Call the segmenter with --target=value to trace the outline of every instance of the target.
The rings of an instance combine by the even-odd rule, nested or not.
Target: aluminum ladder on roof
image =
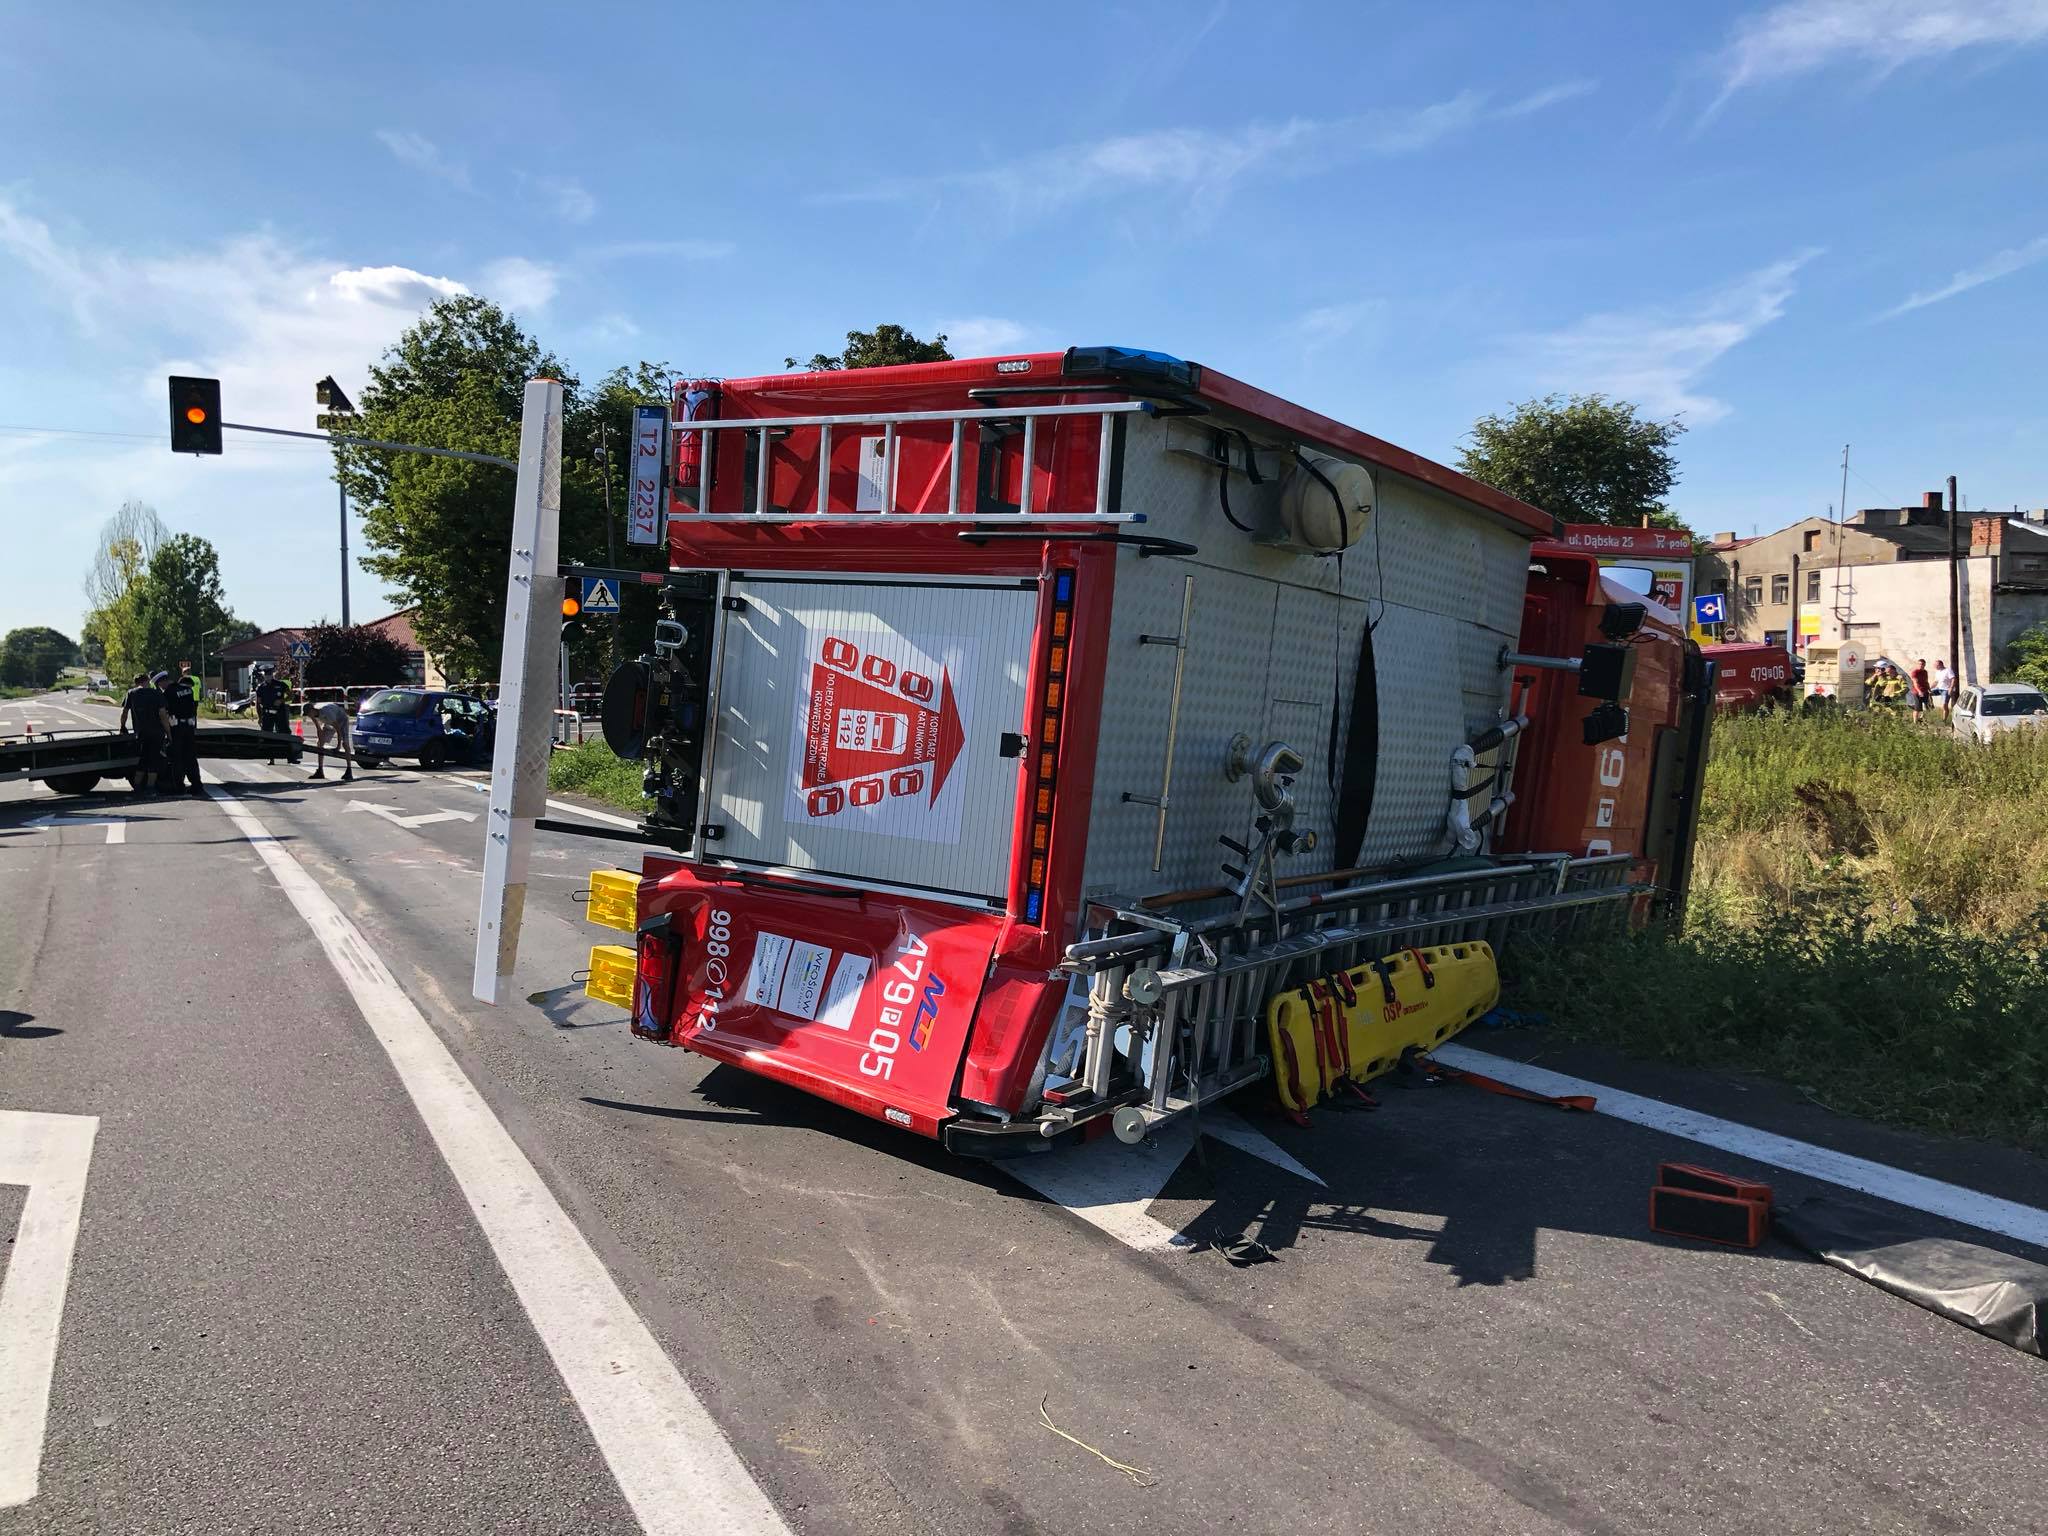
[[[1001,407],[748,419],[671,421],[672,433],[700,433],[704,464],[711,463],[712,432],[739,432],[755,434],[754,512],[677,514],[689,521],[708,523],[800,523],[828,517],[834,522],[866,524],[925,521],[939,516],[985,516],[961,511],[962,428],[968,423],[1021,422],[1021,459],[1024,466],[1019,510],[1000,515],[1042,522],[1123,524],[1143,521],[1143,514],[1111,512],[1114,418],[1151,409],[1146,401],[1124,401],[1107,403]],[[1101,426],[1094,503],[1089,511],[1034,508],[1034,459],[1039,421],[1071,416],[1096,416]],[[900,511],[894,508],[899,426],[935,422],[951,424],[947,506],[944,513]],[[881,478],[883,509],[873,512],[831,510],[828,505],[833,428],[847,426],[879,426],[883,428]],[[811,511],[768,507],[769,434],[814,427],[819,433],[817,506]]]

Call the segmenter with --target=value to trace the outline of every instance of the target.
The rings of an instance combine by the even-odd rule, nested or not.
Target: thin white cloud
[[[541,178],[538,185],[557,213],[564,221],[577,224],[589,222],[596,214],[598,205],[594,195],[578,181],[566,178]]]
[[[2048,236],[2041,236],[2017,247],[2001,251],[1978,265],[1958,271],[1947,283],[1936,289],[1916,293],[1876,318],[1886,319],[1942,302],[1975,288],[2011,275],[2048,258]]]
[[[1304,353],[1311,354],[1348,338],[1385,315],[1386,301],[1368,298],[1312,308],[1301,315],[1288,327],[1291,334],[1301,343]]]
[[[1883,76],[1907,64],[1984,46],[2018,47],[2048,41],[2048,0],[1792,0],[1740,19],[1716,63],[1722,89],[1716,107],[1745,87],[1788,79],[1841,64],[1859,64]]]
[[[604,261],[650,259],[669,259],[704,261],[728,258],[736,253],[738,247],[731,240],[683,238],[623,241],[606,243],[583,248],[576,253],[580,261]]]
[[[1575,79],[1540,89],[1500,108],[1497,116],[1510,119],[1530,115],[1556,105],[1591,94],[1598,88],[1597,80]]]
[[[1143,191],[1165,191],[1181,196],[1195,210],[1214,210],[1240,180],[1254,173],[1293,177],[1314,174],[1362,160],[1413,154],[1490,123],[1527,115],[1588,92],[1593,83],[1573,80],[1498,107],[1487,93],[1469,90],[1421,107],[1381,109],[1338,119],[1295,117],[1276,123],[1254,122],[1235,129],[1170,128],[1068,145],[981,169],[898,179],[812,197],[817,204],[889,203],[926,199],[951,187],[978,193],[998,203],[1015,218],[1041,216],[1074,203]]]
[[[1756,270],[1720,288],[1678,304],[1593,314],[1561,330],[1514,338],[1489,365],[1489,377],[1510,373],[1520,390],[1601,393],[1635,402],[1653,416],[1683,414],[1695,426],[1727,417],[1732,407],[1702,389],[1705,376],[1722,357],[1780,318],[1795,289],[1795,276],[1819,251],[1805,250]]]
[[[510,310],[528,312],[544,309],[558,291],[559,279],[556,269],[550,265],[515,256],[494,261],[485,267],[479,278],[480,291],[488,298]]]
[[[949,350],[959,357],[985,357],[1021,351],[1034,332],[1032,327],[1011,319],[991,316],[970,316],[938,322],[933,328],[934,332],[947,336]]]
[[[381,129],[375,133],[376,139],[401,163],[424,174],[446,181],[464,190],[473,190],[468,170],[463,163],[448,158],[434,142],[415,132],[407,130]]]

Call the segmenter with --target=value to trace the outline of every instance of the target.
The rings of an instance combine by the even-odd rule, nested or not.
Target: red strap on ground
[[[1463,1083],[1498,1095],[1573,1111],[1592,1112],[1596,1106],[1596,1098],[1587,1095],[1549,1096],[1522,1089],[1476,1073],[1450,1067],[1426,1058],[1422,1064],[1428,1077],[1442,1081]]]

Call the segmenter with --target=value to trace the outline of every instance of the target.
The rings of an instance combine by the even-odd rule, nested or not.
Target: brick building
[[[1745,539],[1726,532],[1715,535],[1700,562],[1701,590],[1726,593],[1730,620],[1723,638],[1793,644],[1803,634],[1809,642],[1818,635],[1837,640],[1850,637],[1844,626],[1877,622],[1877,616],[1857,613],[1856,582],[1823,574],[1835,569],[1948,560],[1950,515],[1939,492],[1929,491],[1918,506],[1861,509],[1839,524],[1824,518],[1808,518],[1772,533]],[[1958,513],[1958,555],[1988,560],[1976,577],[1989,602],[2001,588],[2016,594],[2048,586],[2048,513],[2025,514]],[[1865,589],[1919,593],[1934,577]],[[1984,636],[2009,629],[1986,614]]]

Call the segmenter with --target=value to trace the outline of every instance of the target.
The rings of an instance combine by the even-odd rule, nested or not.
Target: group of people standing
[[[1926,659],[1921,657],[1907,673],[1888,660],[1879,660],[1864,678],[1865,705],[1910,709],[1915,719],[1921,719],[1930,708],[1940,710],[1944,720],[1952,714],[1957,688],[1956,674],[1945,660],[1936,660],[1934,672],[1930,673]]]
[[[124,734],[132,729],[137,739],[140,763],[134,782],[135,793],[204,793],[195,749],[201,683],[188,661],[181,661],[175,678],[168,670],[136,675],[122,702],[118,729]]]
[[[201,683],[183,660],[175,677],[166,670],[136,675],[122,702],[118,731],[136,735],[140,762],[134,781],[134,793],[203,793],[196,743]],[[269,737],[287,738],[291,735],[292,685],[273,667],[260,668],[252,695],[259,728]],[[312,708],[321,763],[311,778],[323,779],[327,743],[332,739],[344,765],[343,780],[353,780],[351,715],[345,704],[326,702]],[[287,740],[292,762],[298,761],[297,747]]]

